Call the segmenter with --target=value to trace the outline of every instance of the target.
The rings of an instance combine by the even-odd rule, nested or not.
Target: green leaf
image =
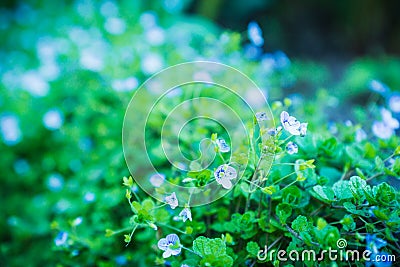
[[[142,205],[143,209],[144,209],[148,211],[149,211],[154,208],[154,202],[149,198],[145,198],[147,199],[143,200]]]
[[[226,246],[222,239],[218,238],[212,239],[207,238],[203,236],[199,236],[201,237],[196,238],[193,243],[193,248],[194,252],[202,256],[203,257],[210,255],[218,256],[226,254]]]
[[[332,188],[338,200],[349,199],[353,197],[352,193],[349,188],[349,181],[345,180],[340,180],[333,185]]]
[[[263,190],[260,190],[264,193],[269,194],[267,195],[272,195],[273,193],[277,192],[277,190],[276,186],[270,185],[272,186],[268,186],[261,189]]]
[[[313,187],[313,189],[320,198],[326,202],[333,202],[334,200],[334,192],[332,189],[332,188],[325,186],[317,185]]]
[[[386,168],[385,167],[383,160],[378,156],[376,156],[375,159],[375,166],[377,170],[381,172],[382,171]]]
[[[200,236],[194,240],[193,245],[193,251],[197,254],[202,257],[200,264],[202,266],[211,266],[222,267],[226,266],[228,267],[233,265],[233,260],[226,252],[226,245],[221,238],[210,239],[203,236]]]
[[[385,206],[387,206],[391,204],[391,202],[395,200],[396,192],[394,188],[385,182],[384,182],[373,188],[375,198],[379,203]]]
[[[366,181],[357,176],[352,176],[350,179],[349,188],[355,199],[360,202],[365,198],[364,193],[364,189],[367,185]]]
[[[309,230],[309,225],[306,217],[302,215],[299,215],[292,223],[292,229],[293,229],[298,232],[303,232]]]
[[[392,170],[397,176],[398,180],[400,176],[400,158],[398,158],[400,157],[396,158],[395,162],[393,163]]]
[[[255,257],[257,256],[260,250],[260,246],[255,242],[251,241],[247,243],[246,248],[247,252],[251,255],[249,256]]]
[[[353,217],[349,215],[345,215],[345,217],[339,222],[343,225],[343,229],[346,231],[350,231],[355,229],[356,227],[356,223],[354,221]]]
[[[132,209],[134,213],[138,213],[141,208],[142,210],[142,207],[140,203],[136,201],[133,201],[131,205]]]
[[[361,210],[357,210],[356,206],[353,203],[349,202],[344,202],[343,205],[345,209],[349,212],[353,214],[365,216],[368,216],[368,213],[364,212],[366,211]]]
[[[286,224],[286,220],[290,217],[292,213],[292,209],[290,205],[286,203],[281,203],[276,206],[276,213],[282,224]]]
[[[400,155],[400,145],[398,145],[395,150],[394,153],[394,155]]]
[[[131,176],[128,177],[130,178],[124,177],[123,178],[123,185],[128,187],[132,187],[134,184],[133,180]]]

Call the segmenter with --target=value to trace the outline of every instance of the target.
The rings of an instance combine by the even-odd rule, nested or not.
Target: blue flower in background
[[[384,95],[390,92],[390,88],[385,84],[378,80],[371,80],[368,85],[368,88],[372,91],[376,92],[382,95]]]
[[[390,111],[386,109],[382,108],[381,113],[382,121],[375,121],[372,126],[372,130],[375,136],[382,139],[388,139],[394,134],[396,129],[398,129],[400,125],[398,120],[392,117],[392,115]]]
[[[61,233],[60,231],[54,240],[56,246],[62,246],[66,245],[66,244],[68,237],[68,233],[66,232],[61,231]]]
[[[367,138],[367,135],[365,131],[361,128],[359,128],[358,130],[357,128],[355,135],[355,139],[357,142],[361,142]]]
[[[257,22],[256,22],[253,21],[248,24],[248,37],[252,44],[259,47],[263,45],[264,43],[264,39],[262,36],[262,31]]]
[[[388,98],[388,105],[392,112],[396,113],[400,113],[400,94],[398,93],[392,93]]]
[[[391,264],[393,263],[389,261],[389,254],[386,252],[380,252],[379,250],[383,247],[387,245],[387,243],[385,240],[376,237],[376,234],[370,235],[372,234],[367,234],[366,237],[366,243],[367,243],[366,247],[371,253],[370,257],[370,261],[367,261],[366,264],[367,267],[372,266],[372,264],[377,267],[385,267],[393,265]]]
[[[258,122],[263,121],[265,121],[269,119],[266,113],[267,112],[257,112],[255,116]]]

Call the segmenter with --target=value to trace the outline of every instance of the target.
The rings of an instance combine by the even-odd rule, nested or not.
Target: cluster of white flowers
[[[392,115],[390,111],[382,107],[381,112],[382,121],[375,121],[372,126],[372,130],[375,136],[382,139],[388,139],[394,134],[396,129],[398,129],[400,125],[398,120],[392,117]]]

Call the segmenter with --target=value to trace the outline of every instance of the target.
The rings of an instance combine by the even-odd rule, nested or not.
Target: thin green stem
[[[136,224],[131,233],[130,236],[129,242],[127,242],[126,247],[130,244],[132,237],[138,226],[138,224]]]
[[[287,178],[296,173],[295,171],[292,172],[286,175],[275,181],[274,182],[273,184],[277,184],[281,182],[283,180]]]
[[[175,227],[165,224],[161,223],[157,223],[158,225],[163,226],[175,231],[179,232],[183,234],[185,234],[187,233]]]

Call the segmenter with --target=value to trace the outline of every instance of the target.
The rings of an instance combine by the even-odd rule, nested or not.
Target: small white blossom
[[[391,112],[386,109],[382,108],[381,113],[382,121],[378,121],[374,122],[372,126],[372,130],[375,136],[382,139],[388,139],[395,133],[395,129],[398,129],[400,125],[399,126],[399,122],[397,119],[393,118]]]
[[[273,128],[269,129],[268,129],[267,133],[271,136],[275,136],[277,133],[278,132],[277,129]]]
[[[383,122],[374,122],[372,126],[372,130],[375,136],[382,139],[389,139],[394,133],[394,129],[390,127]]]
[[[8,115],[2,115],[0,118],[0,128],[2,137],[5,144],[10,146],[16,144],[20,142],[22,138],[22,132],[19,126],[19,120],[17,116],[10,114],[6,114]]]
[[[77,226],[81,224],[83,222],[83,218],[79,216],[80,217],[75,218],[72,223],[73,226]]]
[[[68,234],[69,233],[61,231],[63,232],[59,232],[55,239],[54,240],[56,246],[61,246],[65,245],[68,238]]]
[[[119,18],[115,17],[109,17],[111,18],[107,18],[105,24],[104,22],[104,27],[107,32],[114,35],[119,35],[124,33],[126,29],[126,25],[125,21]]]
[[[400,95],[393,95],[389,98],[388,102],[389,108],[395,113],[400,113]]]
[[[256,46],[261,46],[264,44],[264,40],[262,36],[262,31],[257,22],[256,22],[253,21],[248,24],[248,37],[251,42]]]
[[[50,109],[49,111],[45,113],[42,120],[45,127],[50,130],[56,130],[60,128],[62,126],[64,119],[63,115],[59,109],[55,108],[54,109]]]
[[[298,153],[298,148],[297,144],[296,144],[292,142],[288,142],[286,146],[286,151],[287,149],[288,154],[290,154],[290,155]]]
[[[365,131],[361,128],[359,128],[358,130],[357,128],[355,135],[356,133],[355,139],[357,142],[361,142],[367,138],[367,135]]]
[[[395,129],[399,128],[399,121],[397,119],[393,118],[391,112],[388,110],[384,108],[381,109],[381,114],[383,122],[389,127],[393,129]]]
[[[159,187],[164,183],[166,176],[163,174],[155,173],[157,174],[152,175],[149,179],[150,183],[155,187]]]
[[[176,255],[180,254],[181,250],[181,247],[179,237],[175,234],[170,234],[165,237],[167,238],[161,238],[158,242],[158,248],[164,251],[163,256],[163,258],[167,258],[171,256],[172,255],[176,256]]]
[[[165,202],[173,209],[175,209],[179,204],[178,205],[178,200],[174,191],[171,195],[165,197]]]
[[[189,208],[184,208],[179,214],[179,216],[181,216],[184,223],[185,221],[189,219],[191,222],[192,220],[192,216],[191,212]]]
[[[269,119],[266,113],[267,112],[258,112],[257,114],[256,112],[256,116],[255,114],[257,121],[261,122],[259,121],[264,121]]]
[[[370,80],[369,86],[368,86],[370,90],[374,91],[381,94],[384,94],[390,91],[389,87],[380,81],[376,80],[372,80],[371,82]]]
[[[300,136],[305,136],[307,132],[307,129],[308,123],[301,123],[299,128]]]
[[[288,113],[289,112],[283,111],[280,116],[280,118],[283,128],[291,134],[294,135],[300,135],[300,130],[301,123],[294,117],[289,115]]]
[[[214,173],[214,176],[218,184],[221,184],[225,189],[229,189],[232,187],[232,183],[231,180],[236,178],[237,176],[237,171],[232,167],[226,164],[223,164],[218,167]]]
[[[223,153],[228,152],[230,151],[230,147],[229,146],[223,138],[218,138],[216,141],[216,143],[219,149],[219,151]]]

